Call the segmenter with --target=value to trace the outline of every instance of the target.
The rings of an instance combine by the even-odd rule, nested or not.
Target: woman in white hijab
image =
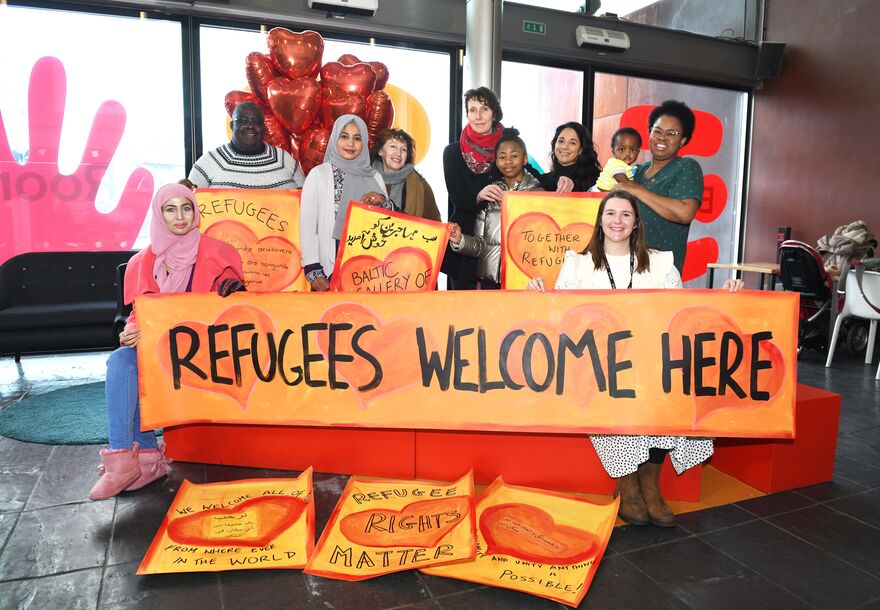
[[[368,133],[364,121],[358,116],[347,114],[339,117],[334,123],[323,164],[313,168],[306,178],[301,195],[300,224],[300,237],[303,269],[313,291],[329,291],[329,278],[332,272],[350,200],[360,201],[368,205],[386,207],[390,205],[384,182],[380,174],[371,167],[367,143]]]

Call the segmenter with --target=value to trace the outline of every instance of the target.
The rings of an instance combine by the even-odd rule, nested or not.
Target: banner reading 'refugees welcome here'
[[[184,423],[207,422],[530,431],[667,434],[761,437],[792,437],[795,392],[797,296],[788,292],[620,291],[405,293],[362,295],[341,294],[236,294],[225,299],[209,294],[147,295],[135,301],[143,334],[138,348],[142,423],[144,429]]]

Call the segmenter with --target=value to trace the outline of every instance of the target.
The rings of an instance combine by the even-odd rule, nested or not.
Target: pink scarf
[[[201,236],[198,226],[200,218],[194,194],[190,189],[182,185],[174,183],[159,187],[151,202],[152,215],[150,229],[150,247],[156,258],[153,268],[153,275],[162,293],[184,292],[191,277],[197,254]],[[174,197],[182,197],[190,201],[194,207],[194,219],[192,228],[186,235],[176,235],[169,230],[165,224],[161,206]]]

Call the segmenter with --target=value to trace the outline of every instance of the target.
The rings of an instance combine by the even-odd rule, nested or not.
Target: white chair
[[[861,290],[858,283],[855,269],[851,269],[846,273],[845,288],[842,293],[838,288],[838,294],[844,295],[844,304],[835,322],[832,338],[826,363],[826,367],[830,368],[841,326],[845,318],[852,316],[863,318],[870,321],[869,333],[867,345],[865,363],[871,365],[878,320],[880,320],[880,313],[874,306],[880,306],[880,272],[863,271]],[[880,366],[874,378],[880,380]]]

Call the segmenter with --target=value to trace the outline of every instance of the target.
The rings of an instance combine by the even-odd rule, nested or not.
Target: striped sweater
[[[192,167],[188,179],[199,188],[250,188],[273,189],[294,189],[301,188],[304,178],[300,165],[291,155],[282,149],[268,145],[259,154],[243,154],[227,143],[201,156]]]

